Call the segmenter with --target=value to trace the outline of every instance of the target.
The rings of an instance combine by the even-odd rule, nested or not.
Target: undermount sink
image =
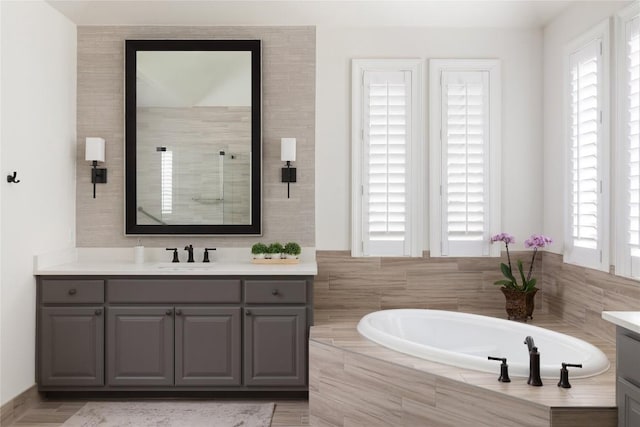
[[[214,263],[182,263],[184,264],[178,263],[166,263],[156,265],[156,268],[161,270],[180,271],[205,270],[214,269]]]

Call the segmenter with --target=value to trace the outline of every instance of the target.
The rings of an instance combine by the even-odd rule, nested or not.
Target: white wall
[[[316,206],[316,245],[318,250],[345,250],[350,248],[350,172],[351,58],[424,58],[425,116],[428,117],[428,99],[426,95],[428,71],[425,60],[433,58],[497,58],[502,60],[502,90],[503,94],[502,135],[503,146],[502,167],[502,230],[517,235],[518,249],[530,234],[542,231],[542,96],[542,31],[537,29],[510,30],[486,29],[370,28],[342,28],[318,26],[316,36],[317,41]],[[429,249],[428,236],[428,215],[425,209],[425,249]]]
[[[544,233],[554,238],[555,242],[548,251],[562,254],[564,241],[564,190],[565,172],[567,165],[565,149],[567,144],[563,139],[564,116],[563,107],[563,75],[564,71],[563,58],[564,49],[567,44],[610,16],[630,2],[612,1],[604,2],[581,3],[570,7],[545,27],[543,37],[544,49],[543,53],[544,69],[544,155],[543,162],[544,190]]]
[[[5,403],[33,385],[35,381],[34,365],[35,347],[35,281],[33,275],[33,255],[75,246],[75,206],[76,82],[76,26],[43,0],[25,2],[1,1],[1,100],[2,122],[0,143],[2,182],[0,225],[1,244],[0,299],[0,369],[0,405]],[[8,184],[3,175],[14,170],[18,172],[19,184]]]

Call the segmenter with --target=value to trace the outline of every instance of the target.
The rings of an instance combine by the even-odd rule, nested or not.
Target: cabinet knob
[[[273,289],[275,290],[272,290],[272,295],[275,296],[279,295],[279,291],[277,289]]]
[[[177,315],[181,315],[182,313],[183,312],[179,309],[177,309],[175,313]]]
[[[77,292],[78,291],[74,288],[70,288],[72,289],[69,289],[68,294],[71,295],[75,295]]]
[[[102,309],[96,309],[94,313],[96,314],[94,315],[101,315],[102,313]]]
[[[173,311],[170,309],[168,310],[164,313],[168,316],[172,315]]]
[[[250,310],[246,310],[245,313],[245,315],[249,316],[250,314],[251,316],[251,311]]]

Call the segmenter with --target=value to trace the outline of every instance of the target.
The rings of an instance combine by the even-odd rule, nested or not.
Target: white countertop
[[[601,313],[603,319],[632,331],[640,334],[640,311],[605,311]]]
[[[206,276],[231,275],[284,275],[313,276],[317,274],[317,264],[315,258],[315,248],[304,248],[299,264],[282,264],[268,265],[251,263],[251,256],[248,248],[237,248],[221,249],[211,254],[212,263],[201,263],[202,254],[196,250],[195,258],[197,262],[188,263],[182,258],[186,255],[180,251],[181,263],[170,263],[171,253],[161,248],[145,248],[145,263],[138,264],[133,261],[133,248],[72,248],[53,253],[36,256],[34,260],[34,275],[102,275],[106,276],[121,275],[183,275]]]

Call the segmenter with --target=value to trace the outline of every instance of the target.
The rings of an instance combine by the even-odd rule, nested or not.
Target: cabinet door
[[[635,427],[640,426],[640,388],[619,377],[617,383],[618,427]]]
[[[226,307],[176,307],[175,316],[175,384],[200,386],[241,385],[241,324],[240,308]]]
[[[102,307],[46,307],[41,309],[41,322],[39,342],[40,353],[39,357],[40,377],[40,386],[99,386],[104,385],[104,316]]]
[[[306,307],[254,307],[245,309],[245,332],[244,336],[245,348],[245,385],[261,386],[306,385],[306,366],[307,342]]]
[[[173,332],[174,328],[173,307],[109,307],[108,312],[107,337],[107,366],[108,384],[115,386],[160,386],[173,385],[173,353],[174,347]]]

